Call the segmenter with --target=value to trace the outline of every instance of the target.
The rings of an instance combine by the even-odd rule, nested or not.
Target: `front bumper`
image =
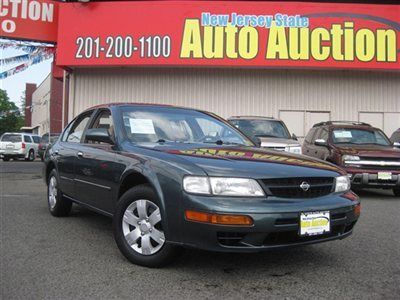
[[[255,221],[252,227],[216,225],[200,223],[184,220],[183,226],[184,230],[183,237],[185,245],[206,250],[225,252],[256,252],[271,249],[316,243],[345,238],[351,234],[359,216],[355,212],[355,208],[359,201],[351,201],[337,195],[332,195],[311,199],[288,199],[282,200],[250,199],[227,199],[216,197],[201,197],[190,195],[185,195],[185,209],[222,214],[243,214],[249,216]],[[331,232],[322,235],[310,236],[299,236],[299,220],[300,212],[310,212],[312,211],[330,211],[331,221]],[[225,205],[230,202],[229,206]]]
[[[351,184],[353,188],[400,188],[400,172],[397,170],[363,170],[351,168],[346,169],[346,171],[349,175],[351,180]],[[391,173],[391,179],[379,179],[378,174],[379,172]]]

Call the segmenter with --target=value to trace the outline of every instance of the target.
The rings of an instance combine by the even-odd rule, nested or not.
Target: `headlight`
[[[348,176],[346,175],[344,176],[342,176],[336,177],[335,182],[335,192],[344,192],[350,190],[350,180]]]
[[[298,154],[302,154],[302,150],[300,146],[295,146],[291,147],[287,147],[287,151],[293,153]]]
[[[254,179],[236,178],[210,177],[186,176],[183,180],[183,186],[185,191],[189,193],[200,194],[216,195],[225,196],[236,196],[257,197],[265,195],[262,189],[258,183]]]
[[[359,161],[360,159],[360,157],[359,156],[349,155],[343,155],[342,158],[343,161]]]
[[[193,176],[185,176],[183,180],[183,187],[186,192],[197,194],[209,194],[211,193],[209,181],[207,177]]]

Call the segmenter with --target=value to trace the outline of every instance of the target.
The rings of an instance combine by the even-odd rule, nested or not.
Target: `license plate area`
[[[392,173],[390,172],[378,172],[378,180],[391,180],[392,178]]]
[[[299,235],[302,236],[309,236],[325,234],[330,232],[331,223],[330,220],[330,211],[320,211],[318,212],[304,212],[300,213],[300,218],[299,222],[300,226]]]

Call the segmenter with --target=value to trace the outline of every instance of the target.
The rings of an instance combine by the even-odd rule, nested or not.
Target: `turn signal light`
[[[354,211],[355,215],[360,216],[361,212],[361,205],[359,204],[355,206]]]
[[[244,215],[234,215],[216,214],[212,214],[194,211],[187,210],[185,212],[185,216],[188,221],[191,221],[204,223],[224,225],[250,226],[253,225],[253,220],[251,217]]]
[[[359,198],[354,192],[350,191],[347,192],[340,197],[343,197],[352,201],[358,201],[359,199]]]

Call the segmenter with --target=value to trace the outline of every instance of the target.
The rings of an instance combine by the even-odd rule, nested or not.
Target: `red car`
[[[400,196],[400,149],[395,147],[383,131],[370,125],[365,123],[336,121],[338,122],[329,121],[316,124],[312,128],[307,135],[303,144],[303,154],[331,162],[345,169],[349,175],[353,189],[372,188],[393,189],[395,196]]]

